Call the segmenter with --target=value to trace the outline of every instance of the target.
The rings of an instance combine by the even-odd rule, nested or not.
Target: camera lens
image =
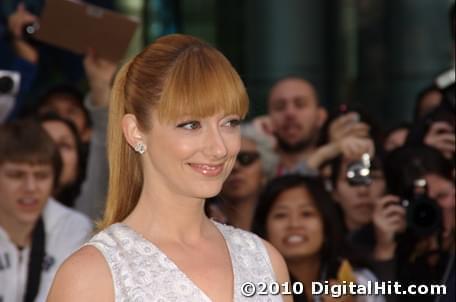
[[[430,234],[436,231],[440,225],[441,219],[441,211],[439,207],[435,201],[431,199],[426,196],[422,196],[411,202],[407,210],[407,218],[409,227],[413,230],[418,234],[425,235]]]
[[[39,23],[38,22],[35,22],[27,24],[22,28],[22,37],[29,42],[33,40],[33,38],[34,34],[38,31],[39,27]]]
[[[413,219],[417,225],[423,226],[424,227],[428,227],[433,225],[437,217],[436,213],[433,207],[431,207],[427,204],[419,204],[421,205],[417,205],[413,214]]]
[[[8,76],[1,76],[0,79],[0,94],[6,94],[10,93],[13,88],[14,84],[14,82],[12,78]]]

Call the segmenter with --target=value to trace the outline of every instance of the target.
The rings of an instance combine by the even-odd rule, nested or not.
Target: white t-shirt
[[[92,224],[86,216],[74,210],[64,206],[51,198],[48,202],[43,212],[43,219],[45,231],[45,256],[43,262],[43,269],[41,277],[40,287],[35,302],[46,301],[47,295],[53,280],[55,274],[58,268],[67,257],[81,246],[90,236],[93,228]],[[20,250],[11,242],[7,233],[0,226],[0,302],[22,302],[25,294],[26,287],[28,266],[30,253],[30,246]]]

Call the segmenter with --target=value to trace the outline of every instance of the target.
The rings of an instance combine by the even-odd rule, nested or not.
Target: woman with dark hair
[[[375,247],[373,251],[374,262],[372,267],[381,280],[399,280],[404,284],[440,284],[445,283],[449,271],[454,268],[455,226],[455,191],[453,171],[453,164],[444,158],[438,150],[424,145],[419,147],[404,146],[393,151],[385,158],[385,173],[389,195],[385,196],[378,201],[374,214],[373,224],[375,229]],[[400,301],[434,301],[435,296],[427,295],[425,296],[400,296]],[[426,221],[419,218],[427,217]]]
[[[361,181],[355,182],[348,177],[350,171],[354,171],[356,166],[359,168],[362,161],[358,160],[349,159],[345,157],[338,157],[331,162],[331,174],[330,179],[332,197],[338,208],[338,213],[343,222],[343,228],[348,238],[372,222],[372,216],[376,200],[385,194],[385,182],[383,173],[382,160],[378,153],[370,159],[369,175]]]
[[[81,162],[81,157],[82,147],[76,127],[72,122],[53,113],[49,113],[39,117],[40,122],[42,126],[54,141],[58,147],[62,160],[62,171],[53,196],[60,202],[69,207],[73,207],[75,200],[79,194],[81,185],[84,175],[83,165]]]
[[[338,113],[334,113],[326,126],[323,134],[321,143],[323,143],[336,133],[341,132],[340,128],[347,128],[349,129],[355,125],[353,122],[342,126],[339,120],[354,117],[363,124],[363,131],[357,134],[356,139],[370,147],[367,148],[349,148],[355,150],[352,152],[345,152],[334,157],[326,162],[325,177],[327,186],[332,195],[333,200],[337,203],[338,213],[341,218],[345,232],[349,237],[371,222],[375,199],[384,194],[384,183],[382,167],[382,161],[383,149],[380,143],[381,133],[380,129],[372,118],[367,114],[358,108],[349,109],[345,106],[341,106]],[[365,175],[359,173],[368,171]]]
[[[293,279],[303,282],[306,294],[294,296],[296,301],[325,301],[329,297],[312,296],[310,284],[314,281],[348,282],[352,281],[361,284],[377,279],[366,269],[362,269],[360,261],[356,261],[345,245],[343,236],[340,231],[340,227],[334,205],[320,180],[298,175],[288,175],[274,179],[268,183],[261,195],[254,219],[253,231],[265,239],[269,240],[279,251],[284,256]],[[344,296],[341,301],[383,301],[383,297],[377,296]]]

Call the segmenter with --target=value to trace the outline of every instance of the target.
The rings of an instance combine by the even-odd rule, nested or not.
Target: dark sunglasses
[[[249,166],[259,158],[259,153],[254,151],[240,151],[237,156],[236,160],[238,161],[241,166]]]

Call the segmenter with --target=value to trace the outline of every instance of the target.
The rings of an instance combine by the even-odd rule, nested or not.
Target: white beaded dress
[[[203,291],[199,288],[157,247],[125,224],[116,223],[97,234],[86,244],[96,247],[103,255],[110,269],[113,280],[116,302],[137,302],[141,301],[172,302],[211,301]],[[262,282],[269,284],[276,281],[267,250],[259,237],[251,233],[215,222],[214,223],[224,237],[230,254],[234,277],[234,301],[265,301],[271,302],[282,301],[281,295],[255,295],[251,297],[242,296],[241,289],[242,283],[251,282],[255,284]]]

